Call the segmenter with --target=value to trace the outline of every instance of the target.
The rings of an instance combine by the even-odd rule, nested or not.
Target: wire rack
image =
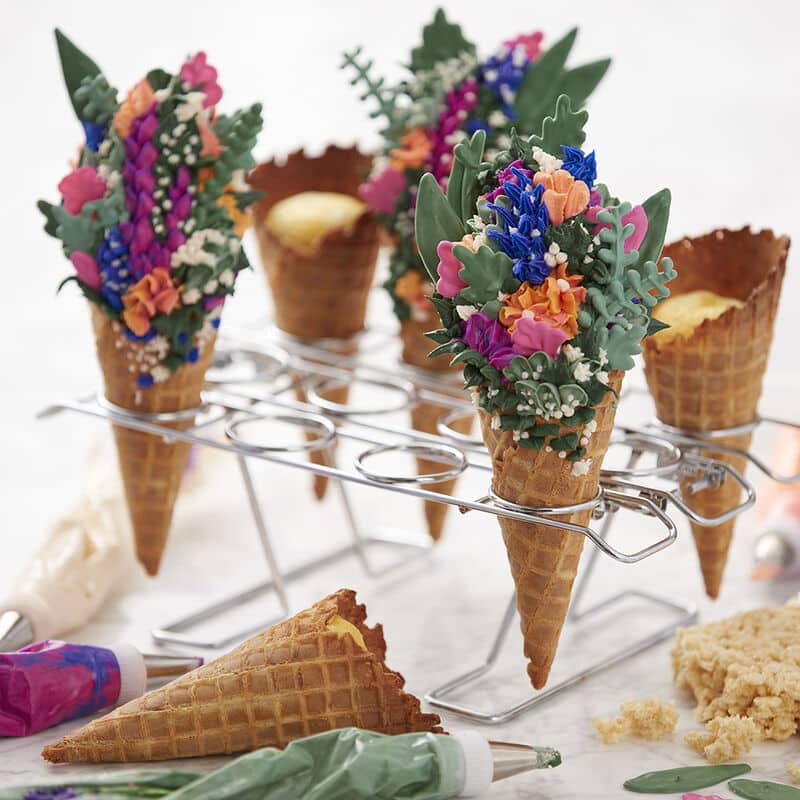
[[[348,487],[354,484],[454,506],[462,513],[477,513],[520,520],[581,534],[594,545],[574,591],[568,623],[575,623],[632,597],[671,613],[672,621],[630,645],[612,652],[552,687],[505,709],[486,711],[452,701],[448,697],[487,674],[496,663],[516,612],[512,595],[484,664],[430,692],[425,698],[433,705],[487,724],[507,721],[589,676],[655,644],[696,618],[696,606],[641,590],[627,590],[584,609],[580,607],[600,553],[620,563],[635,564],[671,546],[678,535],[671,511],[702,525],[718,525],[754,504],[754,489],[733,467],[708,455],[710,441],[654,423],[639,429],[616,427],[611,446],[628,452],[624,467],[603,469],[597,496],[578,506],[524,507],[492,493],[491,466],[483,441],[454,430],[455,420],[475,413],[456,380],[386,359],[393,333],[373,331],[350,341],[303,342],[272,329],[256,331],[240,331],[219,342],[200,407],[173,413],[145,414],[114,406],[99,393],[56,403],[40,412],[42,418],[69,411],[156,435],[168,441],[178,440],[231,453],[236,461],[268,571],[268,579],[151,631],[156,643],[220,649],[292,613],[287,584],[339,559],[356,557],[367,574],[380,575],[430,551],[430,541],[404,535],[364,534],[357,524]],[[349,543],[286,571],[279,566],[249,464],[254,458],[333,478],[349,533]],[[198,626],[268,593],[276,596],[280,614],[253,626],[214,638],[196,635]],[[718,485],[728,476],[740,484],[743,500],[717,517],[702,517],[690,508],[680,489],[681,481],[690,493]],[[633,550],[621,550],[608,542],[609,531],[620,512],[637,514],[651,520],[662,533]],[[445,407],[435,436],[392,423],[391,416],[424,401]],[[488,488],[478,498],[438,493],[426,486],[467,473],[477,473]],[[385,455],[406,453],[442,464],[435,473],[388,471],[380,466]],[[324,397],[331,389],[343,386],[368,388],[369,403],[340,405]],[[360,450],[351,463],[339,464],[332,446],[338,441],[352,441]],[[558,515],[591,508],[592,522],[584,526],[552,518]],[[390,564],[376,567],[371,551],[387,547],[399,554]],[[277,443],[269,426],[297,428],[296,441]],[[177,431],[164,425],[186,417],[196,420],[187,430]],[[743,455],[769,475],[769,467],[746,451]],[[306,456],[315,451],[324,457],[311,461]],[[776,477],[780,480],[800,480],[800,475]],[[731,450],[714,443],[713,453]]]

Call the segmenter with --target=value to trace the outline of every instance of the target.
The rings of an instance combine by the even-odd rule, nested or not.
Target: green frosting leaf
[[[730,780],[727,787],[735,794],[748,800],[800,800],[800,788],[774,782],[743,779]]]
[[[441,241],[458,241],[465,235],[466,231],[461,220],[454,212],[433,175],[427,172],[421,179],[418,190],[415,223],[416,236],[419,252],[430,279],[435,284],[438,279],[437,270],[438,261],[437,248]]]
[[[752,768],[746,764],[727,764],[723,765],[685,767],[645,773],[624,782],[624,788],[633,792],[648,793],[673,794],[692,791],[713,786],[726,780],[749,772]]]
[[[422,45],[412,50],[411,56],[410,69],[415,72],[423,70],[433,70],[439,63],[448,59],[457,57],[463,53],[473,54],[476,52],[475,45],[471,43],[463,36],[460,26],[449,22],[443,10],[439,8],[435,13],[433,21],[424,27],[422,34],[423,41]]]
[[[539,147],[549,154],[560,155],[562,145],[581,147],[585,139],[585,133],[583,129],[588,119],[588,111],[572,111],[570,98],[562,94],[557,98],[554,115],[544,118],[541,135],[534,135],[528,138],[529,145]]]
[[[516,125],[523,130],[535,130],[539,128],[545,115],[551,110],[558,95],[560,77],[567,59],[576,39],[578,30],[574,28],[538,58],[532,68],[527,70],[518,88],[514,102],[514,109],[517,115]]]
[[[651,336],[660,331],[670,328],[671,326],[659,320],[652,316],[648,325],[647,332],[646,336]]]
[[[60,207],[43,200],[37,201],[37,207],[44,216],[46,221],[44,229],[47,234],[53,237],[57,237],[58,219],[56,210]]]
[[[101,74],[101,68],[56,27],[55,36],[63,74],[67,90],[76,115],[81,118],[81,107],[76,103],[75,95],[85,77],[92,78]]]
[[[478,129],[468,141],[463,141],[454,147],[454,160],[447,186],[447,199],[454,212],[465,224],[473,215],[475,210],[474,206],[475,186],[480,170],[486,166],[482,161],[482,157],[486,139],[486,132]]]
[[[671,202],[671,194],[669,189],[664,188],[650,197],[642,204],[648,220],[648,228],[644,239],[639,249],[639,255],[642,262],[648,261],[659,262],[666,234]]]
[[[79,119],[106,126],[111,120],[118,107],[117,98],[117,90],[109,85],[102,73],[94,76],[85,76],[72,98],[74,107]]]
[[[504,253],[493,251],[490,247],[483,245],[474,252],[464,245],[458,244],[453,249],[454,256],[464,265],[459,271],[459,275],[469,286],[462,290],[458,298],[467,303],[479,305],[496,300],[499,293],[509,280],[514,280],[512,260]]]
[[[151,88],[155,91],[159,91],[164,89],[171,83],[172,76],[164,70],[160,68],[156,68],[149,71],[146,75],[146,79]]]
[[[605,75],[611,63],[611,59],[601,59],[564,72],[557,84],[556,96],[563,94],[568,96],[576,109],[582,107]]]

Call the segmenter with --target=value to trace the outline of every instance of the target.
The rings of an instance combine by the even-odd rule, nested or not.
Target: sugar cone
[[[441,732],[439,715],[421,713],[419,700],[403,691],[404,678],[385,666],[385,644],[381,626],[365,626],[366,608],[355,603],[355,592],[342,589],[303,612],[246,641],[231,652],[77,730],[44,749],[42,756],[50,762],[117,762],[148,761],[244,752],[264,747],[283,747],[294,739],[342,727],[355,726],[387,734],[421,731]],[[328,628],[328,622],[337,615],[355,626],[362,635],[366,649],[362,649],[350,634]]]
[[[520,614],[525,656],[529,661],[527,670],[534,688],[539,689],[546,684],[566,615],[584,541],[583,535],[545,526],[500,517],[499,520],[515,585],[517,607]],[[513,441],[512,432],[492,429],[490,414],[480,411],[482,433],[491,457],[493,471],[492,484],[494,492],[501,498],[522,505],[537,507],[551,507],[575,504],[592,499],[597,492],[602,461],[608,448],[616,411],[616,395],[609,391],[595,413],[597,428],[586,445],[587,457],[592,459],[589,472],[581,477],[572,476],[573,463],[559,457],[558,452],[523,448]],[[591,509],[551,518],[585,526],[591,520]],[[611,372],[610,385],[618,393],[624,372]],[[562,434],[576,429],[562,428]]]
[[[168,443],[161,437],[114,424],[113,430],[117,448],[119,465],[135,540],[136,556],[150,575],[157,574],[169,531],[174,506],[189,456],[189,444],[179,441]],[[140,389],[135,382],[140,361],[146,351],[145,345],[127,340],[120,324],[110,319],[93,304],[91,311],[97,354],[104,378],[106,398],[114,405],[140,413],[171,412],[195,408],[200,405],[205,373],[213,357],[214,335],[198,342],[200,356],[196,362],[183,364],[168,380]],[[194,417],[165,425],[176,430],[185,430],[193,424]]]
[[[665,343],[655,336],[644,341],[645,372],[660,421],[688,431],[700,432],[743,425],[755,420],[768,358],[789,244],[788,237],[778,237],[770,230],[755,232],[745,228],[736,231],[718,230],[698,238],[686,238],[665,247],[664,255],[674,259],[679,275],[669,286],[672,295],[703,289],[744,301],[743,309],[732,308],[716,319],[706,319],[688,338],[679,336]],[[714,599],[718,596],[736,520],[732,520],[715,527],[691,526],[708,595]],[[736,505],[740,499],[739,486],[729,477],[720,487],[691,494],[689,477],[680,485],[690,507],[704,516],[714,516]],[[719,439],[721,444],[748,450],[750,434]],[[722,459],[743,473],[747,460],[706,450],[706,454]]]
[[[449,366],[450,357],[446,356],[428,359],[428,354],[436,345],[425,336],[426,332],[435,329],[438,321],[432,312],[427,320],[408,319],[401,322],[401,336],[403,344],[402,357],[405,362],[420,369],[425,369],[446,377],[447,373],[455,370]],[[430,434],[438,434],[437,423],[442,416],[449,411],[450,407],[428,401],[421,401],[411,408],[411,423],[414,430]],[[436,541],[441,537],[449,508],[447,504],[424,500],[424,511],[430,537]],[[424,488],[451,496],[458,480],[454,478],[440,483],[426,485]],[[416,461],[419,474],[441,471],[443,467],[441,463],[419,458]],[[453,429],[465,435],[469,433],[473,424],[473,416],[456,418],[451,425]]]
[[[254,206],[253,217],[262,262],[274,304],[276,325],[284,332],[308,342],[323,339],[349,339],[364,329],[368,296],[372,285],[380,237],[379,228],[372,213],[367,211],[358,219],[351,231],[337,231],[326,236],[314,253],[299,252],[288,246],[266,226],[267,214],[277,202],[304,191],[330,191],[357,196],[358,188],[371,166],[371,159],[354,148],[343,149],[331,145],[321,156],[313,158],[300,151],[293,152],[283,163],[272,161],[261,164],[251,172],[248,181],[253,189],[265,191],[265,197]],[[347,387],[332,389],[326,398],[345,404],[348,397]],[[314,476],[314,492],[319,499],[326,493],[327,477]],[[318,450],[309,456],[314,463],[323,463],[324,453]]]

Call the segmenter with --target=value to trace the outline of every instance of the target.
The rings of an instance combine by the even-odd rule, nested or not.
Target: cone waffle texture
[[[347,338],[362,330],[364,326],[368,296],[372,283],[379,244],[379,229],[372,213],[366,210],[350,231],[336,231],[324,237],[317,251],[309,254],[292,249],[266,228],[266,217],[277,202],[305,191],[328,191],[357,196],[357,189],[371,166],[371,159],[354,148],[342,149],[331,145],[321,156],[313,158],[300,151],[293,152],[283,164],[273,161],[261,164],[250,173],[249,182],[253,189],[265,191],[265,196],[254,208],[254,222],[262,261],[274,302],[276,323],[281,330],[306,340],[326,338]]]
[[[366,609],[356,604],[354,591],[341,590],[290,619],[246,641],[230,653],[94,721],[43,750],[43,757],[52,762],[116,762],[147,761],[244,752],[264,747],[283,747],[294,739],[342,727],[355,726],[387,734],[421,731],[441,732],[439,715],[421,713],[419,700],[403,691],[403,676],[388,669],[384,663],[386,646],[380,624],[370,629],[364,624]],[[362,633],[367,650],[362,650],[349,634],[339,634],[326,626],[336,614],[353,624]]]
[[[517,607],[520,613],[525,655],[529,662],[527,670],[533,686],[538,689],[546,684],[569,605],[571,593],[584,543],[584,536],[556,528],[499,517],[500,524],[515,585]],[[616,411],[616,395],[609,391],[596,411],[597,428],[586,444],[587,457],[592,459],[589,472],[581,477],[572,476],[573,463],[559,456],[558,452],[520,447],[513,439],[512,432],[492,429],[490,414],[479,411],[483,436],[492,460],[492,486],[496,495],[515,504],[536,507],[552,507],[576,504],[590,500],[597,495],[601,464],[608,447]],[[552,515],[552,519],[583,525],[590,521],[591,509],[564,515]],[[609,385],[618,393],[624,372],[611,372]],[[575,429],[563,428],[562,434]]]
[[[150,576],[157,574],[169,531],[174,507],[188,459],[190,444],[179,441],[168,443],[162,437],[114,424],[113,429],[122,479],[134,536],[137,557]],[[100,310],[92,304],[91,311],[98,358],[104,378],[106,399],[115,405],[139,413],[154,413],[171,412],[197,408],[200,404],[205,374],[213,355],[214,337],[198,342],[200,353],[197,362],[184,364],[169,378],[148,388],[137,387],[138,359],[145,356],[145,345],[127,340],[120,324],[111,320]],[[195,422],[192,417],[172,423],[159,423],[175,430],[185,430]]]
[[[401,322],[402,357],[405,362],[419,368],[441,373],[459,371],[449,365],[450,357],[445,355],[430,360],[427,356],[435,345],[424,335],[438,326],[438,319],[433,311],[428,320],[405,320]],[[420,401],[411,409],[411,423],[414,430],[435,435],[439,434],[437,426],[439,419],[452,408],[427,401]],[[450,508],[447,504],[423,500],[425,516],[429,534],[433,540],[438,540],[442,534],[446,517]],[[424,488],[451,496],[458,480],[454,478],[435,484],[428,484]],[[465,435],[471,432],[474,416],[458,417],[449,425],[458,432]],[[416,461],[419,474],[441,471],[442,467],[441,463],[418,458]]]
[[[680,336],[662,343],[657,335],[644,341],[645,372],[659,419],[670,426],[696,432],[740,426],[755,421],[768,358],[789,245],[788,237],[779,237],[769,230],[757,232],[744,228],[736,231],[718,230],[697,238],[686,238],[665,247],[664,255],[674,259],[679,275],[670,285],[671,295],[702,289],[744,301],[743,308],[731,308],[716,319],[707,319],[687,337]],[[718,597],[735,524],[732,520],[718,526],[707,527],[691,524],[708,596]],[[740,502],[740,487],[729,477],[721,486],[691,494],[689,478],[682,481],[683,494],[692,509],[705,516],[716,516]],[[705,454],[725,461],[742,473],[748,463],[742,458],[705,450]],[[750,446],[750,434],[719,439],[721,444],[747,450]]]

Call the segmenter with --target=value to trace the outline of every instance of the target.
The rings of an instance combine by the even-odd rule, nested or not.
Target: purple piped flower
[[[513,349],[511,338],[506,328],[496,320],[490,318],[482,312],[475,312],[466,321],[462,339],[470,348],[487,357],[491,365],[502,371],[517,354]]]
[[[496,178],[499,183],[498,188],[486,194],[486,200],[491,203],[500,195],[505,194],[504,187],[504,183],[508,182],[514,185],[520,185],[520,180],[519,173],[525,175],[528,179],[532,179],[533,171],[524,167],[522,160],[518,159],[496,173]]]
[[[472,78],[465,81],[461,86],[446,93],[444,107],[440,113],[436,127],[429,131],[433,146],[430,158],[430,170],[443,188],[450,174],[453,148],[463,136],[461,129],[470,112],[476,107],[478,100],[478,82]]]

